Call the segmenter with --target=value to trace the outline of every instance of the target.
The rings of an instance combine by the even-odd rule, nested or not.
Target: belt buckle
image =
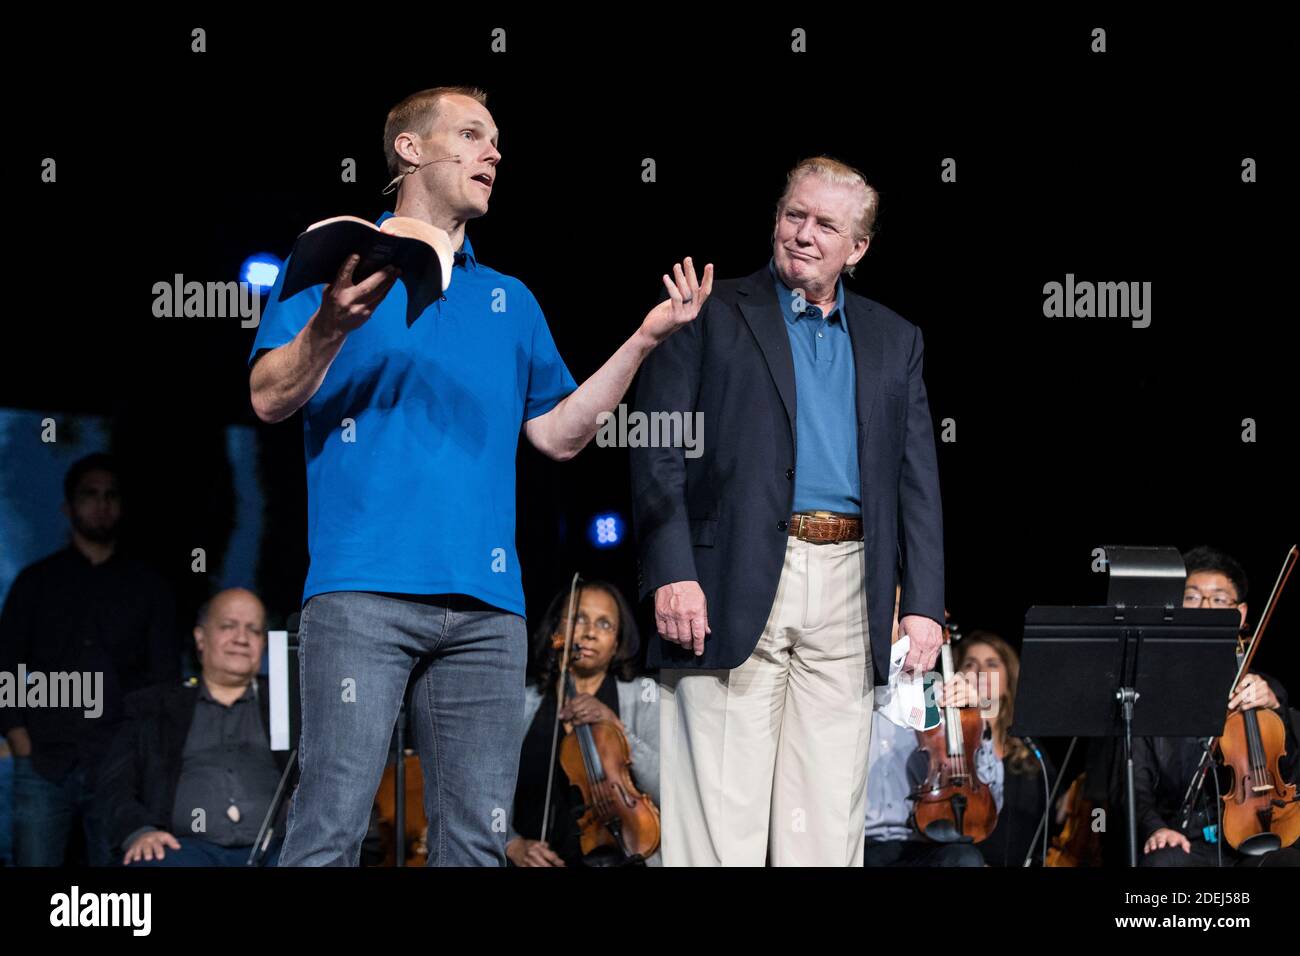
[[[810,513],[802,512],[799,513],[799,521],[797,535],[801,540],[807,541],[811,540],[804,536],[804,519],[823,520],[835,519],[842,517],[835,513],[827,510],[818,509]],[[827,540],[821,540],[812,543],[835,543],[835,542]]]

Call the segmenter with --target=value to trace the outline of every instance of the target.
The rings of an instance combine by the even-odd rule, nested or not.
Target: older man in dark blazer
[[[699,415],[705,428],[702,454],[672,447],[633,447],[631,456],[641,597],[653,595],[658,636],[649,649],[649,663],[661,668],[661,778],[665,865],[862,865],[868,751],[874,686],[887,681],[896,579],[901,572],[900,625],[911,643],[905,668],[914,673],[934,666],[944,609],[942,519],[932,422],[922,377],[921,331],[878,303],[846,290],[841,280],[868,251],[879,199],[860,172],[823,156],[796,165],[777,208],[772,261],[748,278],[718,282],[697,321],[664,344],[644,365],[636,398],[638,412]]]

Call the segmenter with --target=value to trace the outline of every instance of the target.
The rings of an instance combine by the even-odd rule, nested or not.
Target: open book
[[[297,238],[289,259],[285,279],[279,297],[282,301],[311,286],[332,283],[344,261],[354,253],[361,257],[353,272],[353,282],[358,283],[391,263],[401,269],[400,279],[407,293],[407,326],[411,326],[419,316],[451,283],[453,251],[448,233],[430,224],[410,217],[389,217],[378,226],[354,216],[339,216],[313,223]]]

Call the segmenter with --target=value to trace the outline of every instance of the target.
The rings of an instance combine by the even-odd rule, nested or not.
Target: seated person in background
[[[617,588],[602,581],[583,582],[578,593],[570,666],[577,694],[567,694],[561,717],[566,735],[578,726],[606,719],[619,724],[628,740],[636,788],[659,805],[659,709],[657,685],[652,681],[634,681],[632,667],[640,642],[632,611]],[[562,652],[553,648],[554,638],[567,635],[569,596],[567,589],[555,596],[533,639],[530,665],[537,679],[525,688],[525,734],[506,853],[515,866],[551,866],[584,865],[574,813],[579,805],[578,790],[571,786],[563,770],[556,763],[547,835],[541,834]],[[660,865],[657,852],[645,863]]]
[[[1136,807],[1141,866],[1218,866],[1221,852],[1222,865],[1300,866],[1300,847],[1285,848],[1261,857],[1247,857],[1226,844],[1218,845],[1218,814],[1214,781],[1207,778],[1202,785],[1187,830],[1179,829],[1179,811],[1203,753],[1203,739],[1188,737],[1135,737],[1133,743]],[[1183,555],[1186,573],[1183,607],[1238,608],[1244,630],[1247,618],[1247,579],[1243,568],[1232,556],[1211,547],[1198,547]],[[1287,694],[1281,683],[1266,675],[1250,672],[1244,676],[1235,694],[1226,700],[1226,714],[1240,709],[1265,708],[1274,710],[1286,726],[1286,754],[1278,763],[1285,783],[1297,782],[1297,741],[1287,705]]]
[[[917,832],[911,821],[910,795],[924,780],[928,767],[928,757],[920,748],[917,729],[895,723],[882,710],[883,695],[877,687],[868,759],[864,867],[906,866],[913,867],[983,867],[984,860],[977,845],[970,843],[941,843],[932,841]],[[976,759],[976,775],[991,788],[996,806],[1001,806],[1002,768],[994,755],[992,740],[986,735]],[[974,706],[978,701],[973,678],[960,672],[938,691],[938,706]],[[896,590],[891,643],[896,645],[900,639],[898,610],[901,588]]]
[[[126,699],[127,718],[114,740],[100,783],[100,798],[105,802],[112,844],[123,851],[123,864],[166,866],[244,866],[280,782],[288,754],[270,750],[267,688],[256,678],[266,643],[265,611],[259,598],[245,589],[229,589],[217,594],[199,610],[194,636],[203,674],[182,684],[166,684],[138,691]],[[268,848],[265,865],[273,865],[279,851],[279,839]],[[282,835],[286,799],[275,832]]]
[[[1049,762],[1046,790],[1042,770],[1030,747],[1022,739],[1007,734],[1013,719],[1013,705],[1018,685],[1019,665],[1018,655],[1006,641],[994,633],[975,630],[956,645],[954,665],[958,670],[976,677],[981,696],[997,694],[996,712],[986,721],[995,755],[1002,765],[1002,798],[996,827],[978,847],[989,866],[1022,867],[1043,813],[1055,774]],[[1042,863],[1042,833],[1033,848],[1033,860]]]

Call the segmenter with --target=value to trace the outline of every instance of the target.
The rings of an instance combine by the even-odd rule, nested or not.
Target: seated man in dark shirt
[[[1300,848],[1294,846],[1261,856],[1247,857],[1220,840],[1214,781],[1208,778],[1203,784],[1188,826],[1182,829],[1178,818],[1184,797],[1201,759],[1203,739],[1182,737],[1134,738],[1133,753],[1138,834],[1143,843],[1139,866],[1300,865]],[[1187,573],[1183,607],[1238,608],[1244,629],[1247,617],[1247,582],[1244,570],[1233,557],[1215,549],[1202,547],[1183,555]],[[1286,754],[1278,764],[1285,783],[1296,783],[1298,760],[1296,735],[1290,721],[1286,691],[1279,681],[1260,673],[1248,673],[1227,704],[1225,713],[1245,709],[1272,709],[1283,721],[1286,728]]]
[[[112,863],[103,812],[93,799],[100,765],[120,718],[126,693],[180,677],[180,658],[173,599],[161,575],[118,549],[118,532],[123,513],[116,465],[108,455],[96,453],[75,461],[65,476],[63,512],[70,524],[71,544],[23,569],[13,583],[0,614],[0,674],[17,675],[29,691],[70,681],[89,689],[82,702],[0,694],[0,728],[13,752],[14,854],[18,866],[63,866],[75,826],[83,832],[86,862],[93,867]]]
[[[101,779],[101,797],[109,814],[110,837],[123,854],[123,864],[174,866],[244,866],[279,784],[288,754],[270,750],[267,689],[256,677],[265,645],[265,613],[261,601],[248,590],[232,589],[218,593],[200,611],[194,634],[203,675],[179,685],[166,684],[133,694],[126,701],[127,719],[115,739]],[[266,853],[265,865],[274,865],[280,847],[277,839]]]

